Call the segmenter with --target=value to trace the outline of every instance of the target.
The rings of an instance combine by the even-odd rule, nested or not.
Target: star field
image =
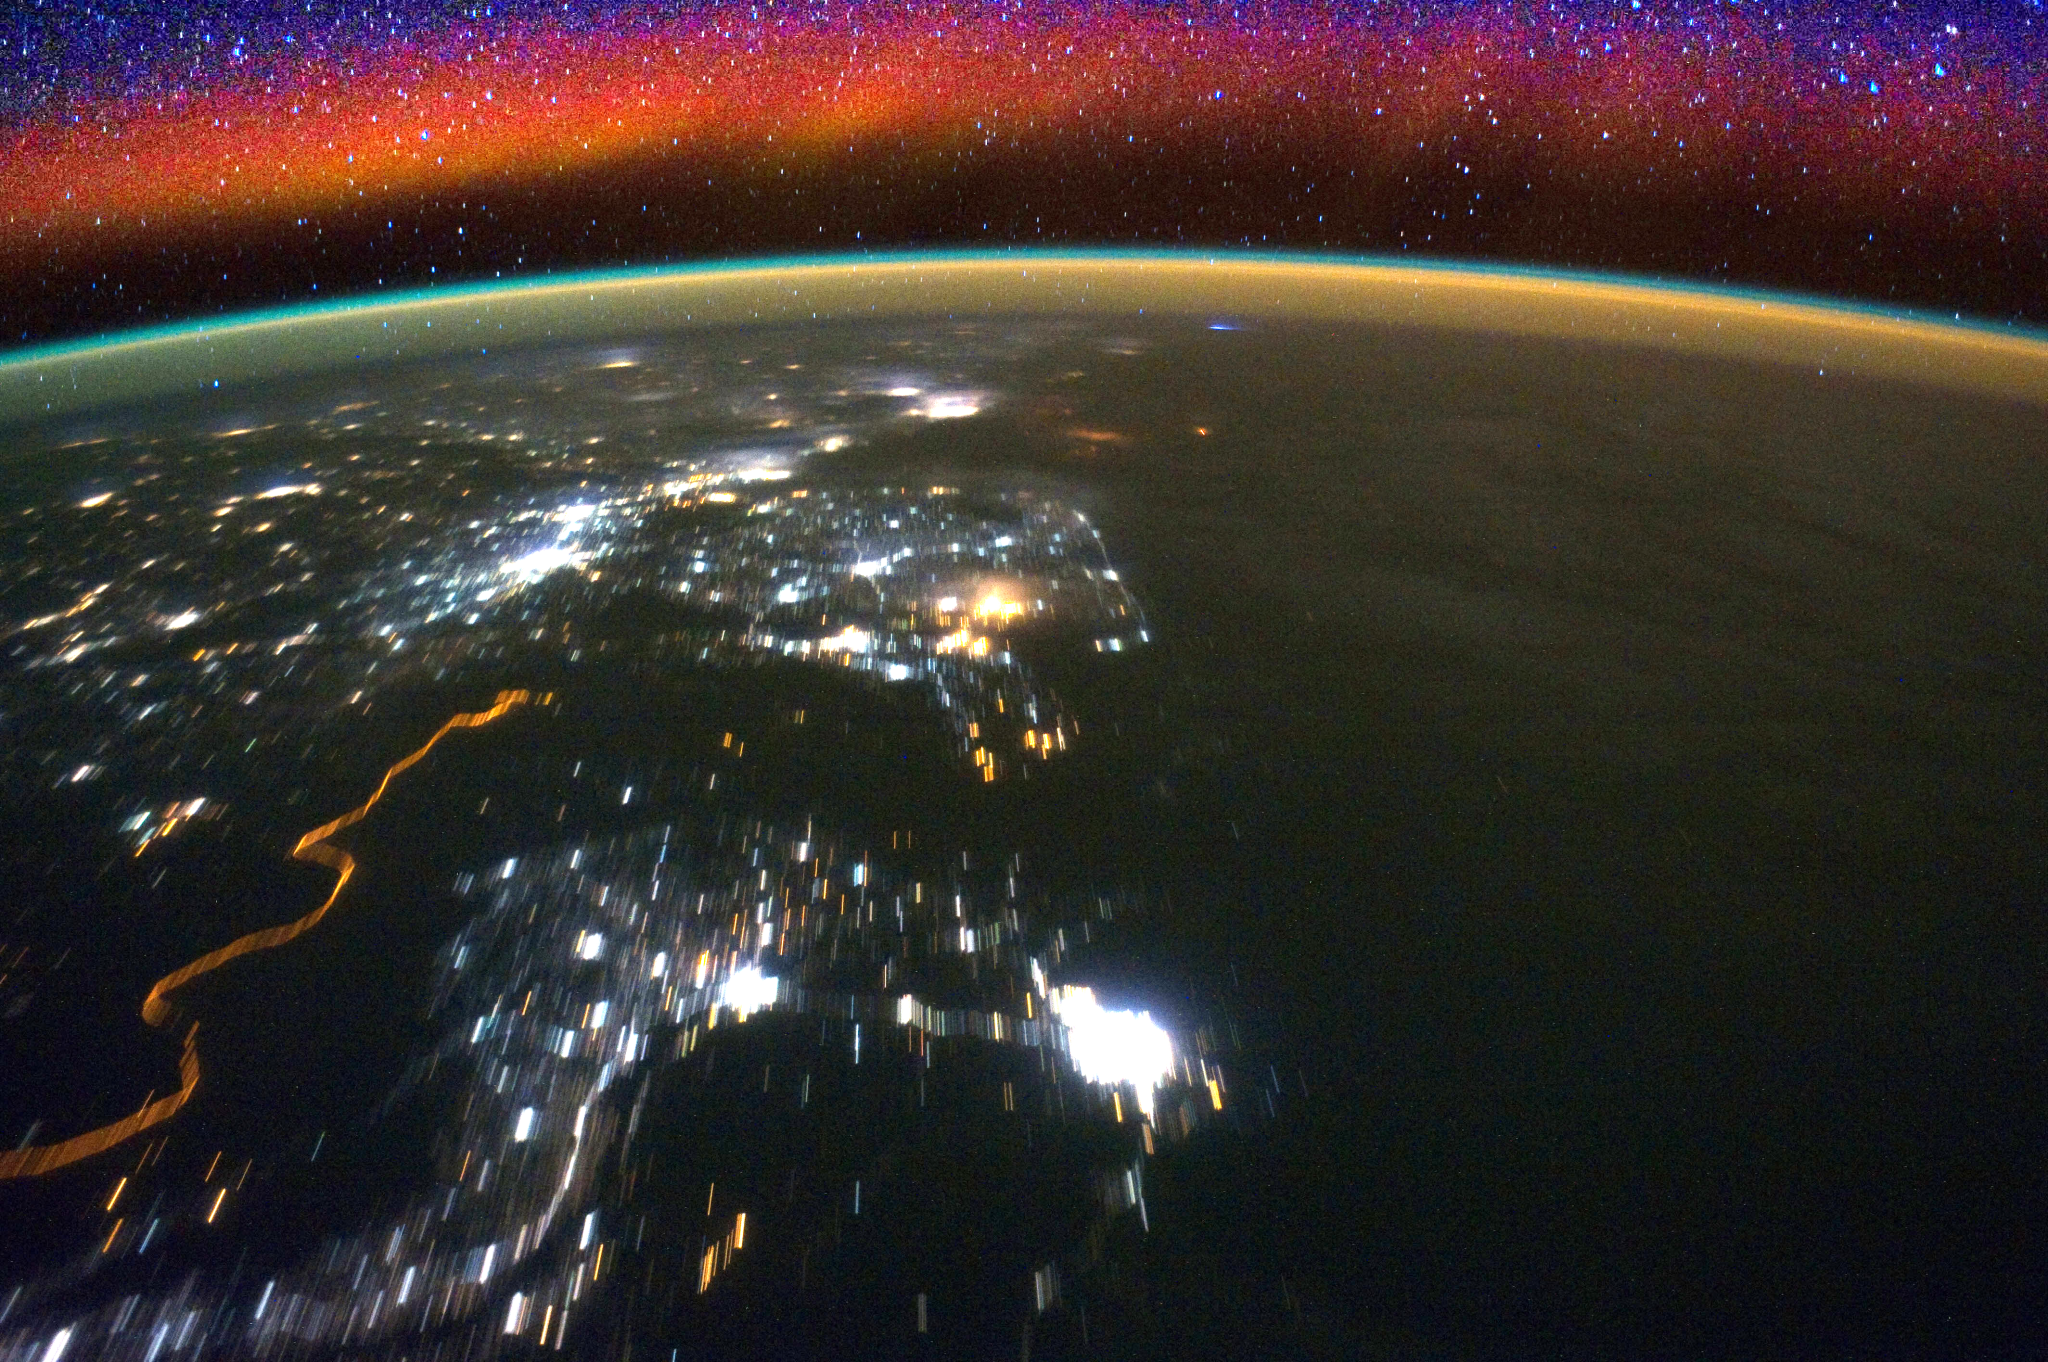
[[[1979,12],[1631,1],[1616,4],[1332,6],[699,6],[36,7],[14,19],[0,198],[0,335],[15,344],[254,305],[603,265],[952,245],[1181,244],[1485,259],[1772,286],[1993,319],[2041,321],[2048,289],[2048,178],[2042,167],[2048,28],[2037,3]]]

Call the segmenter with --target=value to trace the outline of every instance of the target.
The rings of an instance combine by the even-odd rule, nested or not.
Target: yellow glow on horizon
[[[1929,321],[1788,297],[1708,292],[1643,282],[1488,268],[1224,255],[938,256],[637,271],[489,288],[437,291],[388,302],[349,302],[327,310],[276,312],[116,340],[57,346],[0,364],[0,421],[51,416],[204,383],[267,380],[284,373],[357,372],[401,349],[410,359],[457,353],[487,326],[496,346],[528,341],[600,340],[627,332],[846,319],[942,318],[966,309],[1127,322],[1139,315],[1379,325],[1618,346],[1789,366],[1822,377],[1899,381],[2048,405],[2048,335]]]

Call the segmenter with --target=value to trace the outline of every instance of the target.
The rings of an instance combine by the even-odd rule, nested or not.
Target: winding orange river
[[[293,859],[316,862],[335,871],[338,877],[326,899],[312,911],[292,922],[249,933],[184,965],[156,981],[141,1005],[142,1018],[152,1026],[161,1026],[171,1017],[169,995],[190,981],[244,955],[281,946],[315,927],[333,906],[354,873],[356,862],[348,852],[327,844],[330,837],[362,820],[383,796],[393,780],[422,759],[451,731],[482,727],[535,699],[527,690],[501,691],[490,709],[453,715],[420,747],[389,768],[371,795],[361,805],[306,833],[291,851]],[[0,1155],[0,1180],[42,1175],[102,1152],[170,1118],[192,1097],[202,1075],[196,1047],[197,1025],[188,1030],[180,1062],[180,1089],[148,1103],[129,1116],[54,1144],[26,1146]]]

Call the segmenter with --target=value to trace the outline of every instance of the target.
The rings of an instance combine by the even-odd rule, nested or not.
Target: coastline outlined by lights
[[[338,878],[327,896],[315,909],[291,922],[249,933],[192,961],[157,980],[140,1007],[144,1020],[160,1027],[170,1016],[169,996],[185,984],[244,955],[281,946],[317,926],[338,899],[357,867],[352,855],[328,844],[328,839],[365,818],[396,777],[426,757],[445,735],[456,730],[484,727],[513,710],[537,701],[528,690],[502,691],[488,709],[454,714],[422,745],[388,769],[376,788],[362,804],[305,834],[291,851],[292,859],[315,862],[335,871]],[[201,1071],[196,1049],[197,1025],[188,1032],[180,1063],[181,1086],[177,1092],[150,1102],[128,1117],[49,1145],[27,1145],[0,1156],[0,1180],[43,1175],[97,1154],[173,1117],[197,1089]],[[537,703],[546,704],[553,698],[544,694]]]

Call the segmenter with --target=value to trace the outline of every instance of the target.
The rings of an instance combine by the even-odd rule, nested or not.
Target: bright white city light
[[[720,984],[719,997],[720,1003],[735,1011],[742,1020],[753,1011],[770,1007],[776,1002],[778,994],[778,981],[754,966],[746,966],[735,970]]]
[[[1090,1081],[1112,1085],[1128,1083],[1135,1089],[1140,1110],[1149,1117],[1152,1113],[1154,1088],[1174,1070],[1174,1053],[1170,1036],[1143,1011],[1104,1009],[1090,987],[1068,986],[1053,989],[1047,1001],[1068,1032],[1068,1052],[1077,1070]]]
[[[536,580],[563,567],[580,567],[588,558],[588,554],[566,544],[556,544],[533,550],[502,565],[502,572],[529,580]]]
[[[929,420],[957,419],[977,414],[982,408],[981,394],[969,392],[934,393],[921,405],[910,410],[909,414],[923,417]]]

